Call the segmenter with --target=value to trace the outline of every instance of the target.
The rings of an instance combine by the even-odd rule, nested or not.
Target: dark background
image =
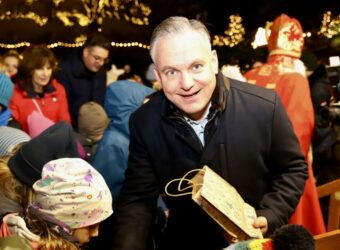
[[[327,10],[332,11],[333,16],[340,15],[340,0],[330,0],[314,1],[308,0],[228,0],[198,0],[194,1],[182,0],[139,0],[139,2],[149,6],[153,12],[148,16],[149,25],[136,25],[126,21],[114,18],[104,18],[101,26],[94,22],[89,27],[82,27],[77,24],[71,27],[65,27],[61,21],[55,17],[56,7],[52,0],[0,0],[0,16],[8,11],[24,13],[30,11],[49,18],[46,25],[40,26],[30,19],[22,19],[0,20],[0,43],[11,44],[26,41],[36,44],[43,43],[48,44],[59,41],[73,43],[76,37],[101,27],[103,32],[111,41],[120,42],[128,42],[133,41],[148,44],[152,29],[165,18],[174,15],[180,15],[201,20],[208,26],[212,35],[221,34],[227,29],[230,14],[239,14],[243,19],[242,23],[246,32],[244,41],[232,48],[226,47],[216,47],[221,65],[237,58],[243,70],[254,60],[265,60],[267,53],[266,48],[262,47],[255,50],[250,45],[254,38],[255,33],[258,27],[264,27],[267,21],[271,21],[282,13],[298,19],[301,23],[304,31],[312,32],[312,37],[306,39],[303,59],[308,61],[327,58],[328,56],[340,54],[339,42],[332,46],[332,41],[339,38],[328,39],[317,34],[320,28],[323,15]],[[137,48],[122,48],[112,47],[111,56],[111,61],[120,67],[127,63],[131,65],[133,70],[144,77],[144,72],[151,61],[147,49]],[[68,11],[76,10],[85,13],[83,4],[81,0],[64,0],[59,4],[58,9]],[[53,49],[58,58],[63,58],[73,50],[65,47],[59,47]],[[131,0],[119,0],[121,5],[131,6]],[[0,48],[0,53],[4,53],[8,49]],[[16,49],[20,52],[24,51],[23,47]],[[129,10],[124,11],[129,14]]]

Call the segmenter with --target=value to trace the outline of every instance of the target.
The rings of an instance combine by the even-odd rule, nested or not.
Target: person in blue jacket
[[[113,205],[113,209],[115,208],[125,176],[125,171],[127,167],[127,163],[129,154],[129,144],[130,140],[129,121],[130,116],[137,108],[141,106],[146,98],[154,92],[154,90],[138,83],[127,80],[119,80],[109,85],[106,92],[105,103],[105,110],[110,120],[109,124],[103,135],[103,137],[99,143],[92,164],[103,176],[112,194]],[[106,247],[109,240],[103,239],[106,237],[111,237],[111,229],[112,227],[110,218],[102,224],[100,229],[101,234],[98,238],[91,242],[90,248],[97,249],[100,244]],[[166,209],[165,205],[161,198],[159,198],[158,203],[159,215],[163,214]],[[157,217],[161,220],[162,215]]]
[[[104,133],[102,138],[98,145],[96,153],[93,159],[93,165],[103,176],[110,189],[113,199],[113,204],[114,206],[118,198],[123,181],[128,159],[129,151],[130,134],[129,127],[129,119],[131,114],[139,107],[143,104],[145,97],[153,93],[153,89],[144,86],[128,80],[124,80],[122,81],[118,81],[110,85],[107,89],[104,108],[110,120],[107,128]]]
[[[9,102],[13,94],[14,86],[11,80],[5,74],[1,73],[0,74],[0,126],[7,126],[9,121],[11,118],[12,114],[9,108],[8,109],[9,103]]]

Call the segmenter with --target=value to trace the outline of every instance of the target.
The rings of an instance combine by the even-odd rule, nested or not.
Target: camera
[[[330,67],[326,67],[326,72],[329,83],[329,89],[330,93],[333,98],[334,99],[327,104],[328,105],[318,107],[317,118],[317,125],[320,127],[325,127],[329,125],[331,123],[335,125],[340,125],[340,66],[334,66]]]
[[[332,103],[327,106],[325,106],[319,107],[318,113],[320,117],[322,120],[323,121],[327,123],[332,122],[333,124],[340,125],[340,101],[339,101]]]

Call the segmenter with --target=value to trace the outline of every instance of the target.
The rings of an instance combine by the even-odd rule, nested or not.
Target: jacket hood
[[[111,84],[107,89],[105,101],[105,110],[110,120],[109,127],[114,127],[118,129],[127,134],[129,134],[129,128],[128,124],[130,116],[139,106],[141,106],[146,96],[151,94],[155,91],[150,88],[137,83],[126,80],[118,81]]]

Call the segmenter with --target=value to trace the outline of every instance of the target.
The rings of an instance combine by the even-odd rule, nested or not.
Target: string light
[[[31,45],[29,42],[19,42],[21,43],[12,44],[8,44],[0,43],[0,47],[2,48],[11,49],[16,49],[21,47],[25,47],[25,46],[27,47]]]
[[[83,46],[84,42],[74,43],[69,43],[59,42],[55,42],[57,43],[48,44],[47,47],[50,48],[54,48],[58,47],[62,46],[60,47],[74,48]]]
[[[76,19],[79,26],[87,26],[95,20],[98,24],[102,24],[104,18],[108,17],[110,18],[114,17],[119,20],[122,18],[127,21],[139,25],[149,25],[148,17],[151,13],[151,9],[137,0],[103,0],[97,1],[85,0],[81,0],[85,10],[86,14],[80,13],[75,10],[71,12],[65,11],[57,11],[56,16],[66,26],[72,26],[76,23],[71,20]],[[228,29],[224,31],[224,35],[214,35],[212,44],[215,46],[226,46],[233,47],[241,42],[244,38],[245,30],[242,24],[242,18],[238,15],[230,15]],[[328,10],[323,17],[321,28],[318,34],[330,38],[340,34],[340,15],[332,19],[332,13]],[[23,18],[30,19],[43,27],[48,21],[48,17],[42,17],[32,12],[22,13],[8,11],[4,14],[0,15],[0,20],[7,20]],[[55,42],[47,45],[49,48],[66,47],[70,48],[83,46],[86,36],[82,35],[75,39],[75,43]],[[121,48],[137,47],[145,49],[150,49],[149,45],[137,42],[130,42],[122,43],[112,42],[111,47],[123,47]],[[0,43],[1,48],[13,49],[17,48],[31,46],[29,42],[25,41],[20,43],[10,44]],[[53,0],[56,7],[66,0]],[[312,37],[311,32],[305,32],[303,37]],[[31,5],[35,0],[27,0],[26,3]],[[252,43],[253,46],[259,46],[258,44]],[[101,26],[97,30],[102,31]],[[131,13],[130,17],[127,13]]]
[[[150,46],[139,42],[131,42],[123,43],[111,42],[111,46],[114,47],[137,47],[150,50]]]
[[[114,47],[126,48],[137,47],[144,49],[150,49],[149,45],[138,42],[119,42],[121,43],[115,42],[111,42],[111,46]],[[47,47],[53,49],[53,48],[62,47],[72,48],[81,47],[84,45],[84,41],[77,41],[74,43],[68,43],[62,42],[58,41],[60,42],[50,43],[52,44],[47,44]],[[22,47],[26,47],[31,46],[31,43],[27,42],[22,42],[20,43],[12,44],[8,44],[0,43],[0,47],[2,48],[9,49],[16,49]]]
[[[66,26],[73,26],[75,23],[71,19],[75,18],[80,26],[87,26],[91,23],[95,22],[100,25],[103,23],[104,18],[110,18],[114,17],[118,20],[124,19],[125,21],[130,22],[137,25],[149,25],[149,21],[148,16],[150,15],[151,11],[150,7],[142,3],[137,0],[104,0],[97,1],[85,0],[80,0],[85,10],[85,14],[79,12],[75,8],[72,12],[66,11],[56,11],[56,17]],[[56,7],[58,7],[62,0],[53,0]]]
[[[32,20],[36,23],[41,26],[43,26],[47,23],[48,19],[47,17],[42,17],[33,12],[22,13],[16,12],[12,13],[11,11],[8,11],[4,14],[0,15],[0,20],[4,20],[19,19],[28,19]]]
[[[213,40],[213,45],[216,46],[227,46],[232,47],[244,40],[243,35],[246,33],[242,24],[242,18],[238,15],[232,15],[229,17],[230,21],[228,28],[225,32],[224,30],[224,35],[214,35]]]
[[[332,19],[332,15],[331,11],[327,11],[323,16],[322,24],[318,33],[320,35],[322,35],[328,38],[332,38],[332,37],[337,35],[340,34],[340,15]]]

